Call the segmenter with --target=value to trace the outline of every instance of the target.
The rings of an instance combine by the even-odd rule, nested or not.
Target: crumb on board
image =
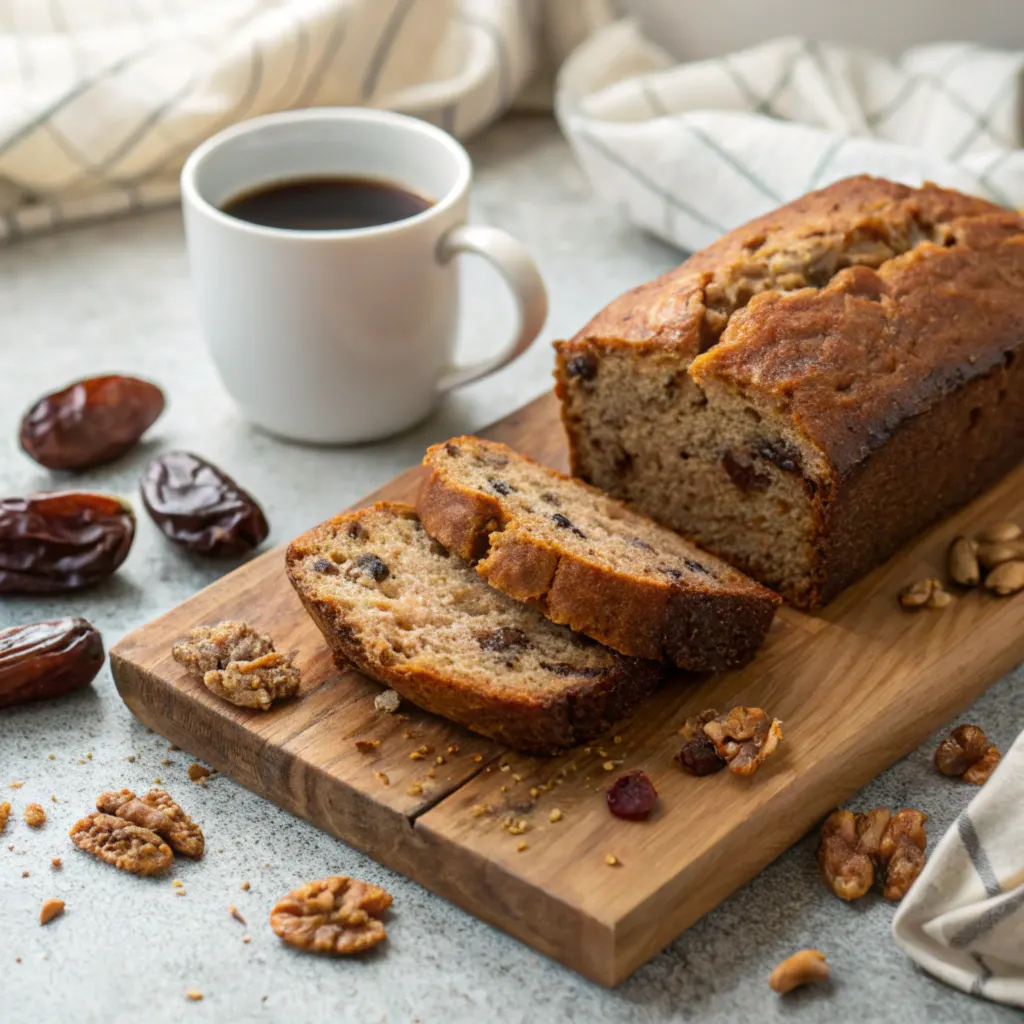
[[[617,866],[621,863],[614,854],[608,853],[605,857],[605,863],[609,866]]]
[[[249,881],[243,881],[240,886],[241,891],[247,891],[250,889],[250,885]]]

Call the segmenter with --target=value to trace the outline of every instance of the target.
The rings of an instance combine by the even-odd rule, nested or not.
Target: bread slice
[[[535,602],[552,621],[567,625],[628,656],[667,660],[691,671],[719,671],[748,663],[761,645],[780,598],[736,570],[597,489],[533,461],[502,444],[471,437],[459,437],[429,449],[424,461],[429,471],[419,494],[418,509],[426,531],[460,556],[477,562],[477,572],[491,585],[519,601]]]
[[[389,686],[414,703],[518,749],[549,754],[597,736],[655,688],[663,673],[659,664],[627,658],[546,619],[538,609],[515,602],[489,587],[465,561],[451,555],[427,535],[412,507],[384,501],[370,508],[338,516],[295,540],[287,550],[287,575],[337,658],[350,663],[370,677]]]

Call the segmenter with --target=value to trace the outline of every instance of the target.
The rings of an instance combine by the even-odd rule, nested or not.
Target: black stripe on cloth
[[[972,821],[967,811],[964,811],[957,820],[957,826],[960,839],[971,860],[975,870],[985,889],[987,896],[992,897],[997,895],[1001,892],[1001,888]]]
[[[498,109],[504,109],[512,99],[511,66],[505,38],[498,27],[486,19],[467,11],[459,10],[457,14],[458,19],[470,26],[475,27],[486,33],[491,40],[494,47],[498,63],[499,103]]]
[[[586,142],[609,162],[630,175],[642,185],[663,200],[704,226],[720,234],[726,233],[726,229],[698,209],[664,189],[640,171],[627,163],[598,139],[586,132],[578,132],[577,137]]]
[[[972,983],[970,991],[971,995],[979,996],[984,994],[984,985],[992,975],[991,971],[985,963],[980,954],[974,953],[969,954],[975,962],[979,973]]]
[[[767,198],[777,205],[781,205],[783,201],[781,196],[776,193],[759,178],[742,165],[735,157],[721,146],[705,132],[690,124],[685,124],[686,129],[724,162],[734,169],[737,173],[751,184]]]
[[[1024,885],[1016,891],[999,900],[975,920],[967,924],[950,938],[949,943],[950,947],[956,949],[965,949],[981,937],[989,933],[1005,920],[1024,907]]]
[[[307,106],[309,102],[317,96],[327,71],[337,55],[345,39],[347,26],[347,20],[339,18],[328,41],[325,45],[315,68],[311,73],[301,91],[292,104],[295,109]]]
[[[407,16],[413,5],[413,0],[399,0],[389,16],[368,63],[361,87],[361,95],[364,100],[370,99],[375,91],[387,59]]]

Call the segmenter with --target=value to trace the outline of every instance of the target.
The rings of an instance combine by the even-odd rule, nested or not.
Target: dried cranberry
[[[686,741],[677,754],[675,759],[681,768],[698,777],[709,775],[720,771],[726,767],[726,761],[720,757],[710,739],[703,734],[699,734]]]
[[[634,821],[646,820],[652,812],[657,796],[657,792],[649,777],[642,771],[637,770],[620,776],[607,791],[606,796],[610,812],[617,817]]]

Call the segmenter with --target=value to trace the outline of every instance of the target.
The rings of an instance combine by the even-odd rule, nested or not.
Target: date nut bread
[[[521,750],[548,754],[598,735],[655,688],[663,672],[658,664],[625,657],[546,619],[537,609],[514,601],[488,586],[465,561],[449,553],[425,532],[413,508],[385,501],[370,508],[338,516],[293,541],[286,555],[288,577],[340,663],[348,663],[422,707]]]
[[[428,471],[416,504],[425,529],[448,549],[476,563],[476,571],[494,587],[520,601],[535,602],[547,616],[628,655],[669,661],[691,671],[719,671],[748,663],[762,643],[780,598],[662,526],[588,485],[542,465],[504,445],[471,437],[458,437],[429,449],[424,461]]]
[[[556,379],[574,474],[614,494],[721,555],[804,609],[818,608],[916,534],[999,479],[1024,456],[1024,218],[982,200],[930,185],[919,189],[865,176],[837,182],[736,229],[671,272],[618,298],[569,341],[558,342]]]

